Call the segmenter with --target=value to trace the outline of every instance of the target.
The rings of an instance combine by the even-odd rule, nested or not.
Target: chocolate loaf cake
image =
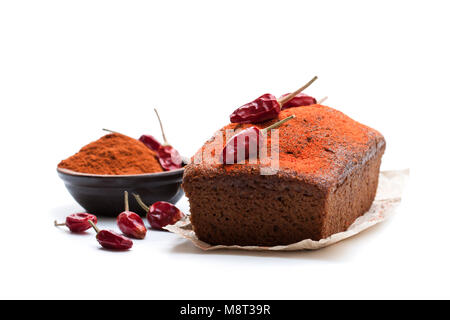
[[[219,162],[217,152],[224,146],[226,130],[233,129],[238,131],[253,124],[231,124],[218,131],[194,156],[194,162],[186,167],[183,182],[183,188],[190,202],[191,222],[194,230],[199,239],[211,244],[272,246],[288,244],[307,239],[319,240],[338,232],[345,231],[355,220],[369,209],[374,199],[377,187],[380,164],[385,148],[385,140],[379,132],[355,121],[337,110],[321,105],[313,105],[282,110],[278,119],[253,126],[264,128],[273,123],[294,114],[295,118],[283,124],[278,131],[278,151],[272,151],[271,155],[278,159],[278,169],[272,174],[262,174],[262,162],[225,165]],[[268,141],[269,149],[272,142],[270,136]]]

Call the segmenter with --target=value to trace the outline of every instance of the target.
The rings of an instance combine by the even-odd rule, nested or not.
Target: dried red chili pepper
[[[76,213],[70,215],[66,217],[65,223],[59,223],[55,220],[54,224],[56,225],[54,226],[67,226],[70,230],[72,232],[76,233],[80,233],[85,231],[92,227],[91,226],[88,221],[90,220],[94,222],[95,223],[97,223],[97,217],[94,215],[87,213]]]
[[[109,230],[100,230],[93,222],[89,220],[89,222],[94,229],[97,233],[96,238],[99,243],[103,247],[107,249],[118,250],[129,250],[133,245],[133,241],[128,238],[113,231]]]
[[[303,93],[300,93],[294,97],[283,105],[282,110],[294,107],[307,106],[315,104],[317,104],[317,100],[313,97],[307,95]],[[281,96],[280,99],[289,95],[290,93]]]
[[[262,122],[276,118],[285,104],[295,97],[298,94],[304,90],[312,84],[317,78],[316,76],[306,84],[294,92],[283,97],[278,100],[271,94],[265,94],[261,96],[253,101],[242,106],[235,110],[230,116],[230,121],[233,123],[257,123]]]
[[[181,156],[177,150],[168,144],[164,131],[162,124],[162,122],[156,109],[154,109],[158,119],[163,137],[164,143],[158,148],[157,152],[159,161],[163,169],[168,170],[168,171],[178,169],[182,167],[182,160]]]
[[[162,201],[160,201],[153,204],[149,209],[147,214],[147,218],[152,228],[163,230],[161,229],[165,226],[174,224],[185,216],[177,207],[170,203]]]
[[[252,126],[241,131],[237,134],[232,137],[227,143],[222,152],[222,156],[220,159],[221,163],[231,164],[233,163],[237,163],[246,159],[256,158],[260,147],[262,143],[261,139],[262,135],[260,131],[257,127]]]
[[[230,116],[230,121],[233,123],[252,123],[263,122],[272,119],[276,118],[280,111],[280,105],[278,101],[274,95],[267,93],[248,103],[240,107],[233,112]]]
[[[262,145],[262,139],[264,138],[264,134],[270,130],[278,127],[287,121],[288,121],[296,116],[292,115],[271,125],[263,129],[258,128],[253,126],[245,129],[236,134],[229,139],[224,147],[219,161],[224,164],[229,164],[238,163],[246,159],[257,157],[259,150]]]
[[[154,151],[158,151],[158,150],[161,145],[161,144],[157,139],[150,135],[143,135],[139,138],[139,142],[140,141],[146,145],[149,148]]]
[[[181,156],[178,151],[171,146],[166,145],[168,146],[161,146],[158,150],[158,158],[161,165],[165,170],[173,170],[178,169],[182,167],[182,160]]]
[[[129,192],[125,191],[125,211],[119,214],[117,218],[117,223],[120,230],[127,236],[132,237],[137,239],[141,239],[145,238],[147,230],[141,217],[137,214],[133,212],[129,211],[128,193]]]
[[[162,201],[156,202],[152,206],[148,207],[142,200],[138,194],[134,194],[135,197],[140,206],[147,212],[147,218],[152,228],[160,230],[165,230],[162,228],[168,225],[174,224],[185,216],[177,207],[170,203]]]

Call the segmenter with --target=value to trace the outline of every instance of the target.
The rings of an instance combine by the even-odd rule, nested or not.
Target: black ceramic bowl
[[[80,173],[65,169],[57,168],[58,175],[64,182],[66,187],[75,200],[88,212],[92,214],[104,216],[112,216],[116,217],[120,212],[124,211],[124,191],[129,191],[129,198],[130,210],[144,216],[145,212],[138,204],[131,193],[138,193],[145,203],[149,206],[155,202],[160,201],[166,201],[174,204],[184,195],[181,185],[184,168],[165,172],[133,175],[100,175]]]

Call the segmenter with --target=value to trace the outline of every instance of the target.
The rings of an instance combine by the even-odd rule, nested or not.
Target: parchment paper
[[[204,250],[229,249],[233,249],[262,251],[266,250],[281,251],[309,250],[318,249],[328,246],[353,236],[383,221],[393,214],[401,199],[401,195],[409,175],[409,169],[397,171],[385,171],[380,173],[378,187],[376,197],[369,211],[357,219],[346,231],[334,234],[327,238],[316,241],[309,239],[303,240],[299,242],[287,245],[282,245],[270,247],[256,246],[241,246],[235,245],[231,246],[221,245],[211,245],[198,239],[192,228],[188,215],[174,225],[166,226],[164,229],[177,234],[191,241],[197,247]]]

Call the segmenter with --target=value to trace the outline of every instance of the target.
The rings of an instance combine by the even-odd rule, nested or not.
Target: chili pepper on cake
[[[284,123],[295,117],[295,115],[292,115],[267,127],[262,129],[252,126],[241,131],[230,138],[223,149],[222,154],[220,158],[220,162],[226,164],[238,163],[246,159],[256,158],[262,145],[262,141],[265,135],[269,130],[274,129],[280,126]]]
[[[305,98],[297,97],[300,93],[312,84],[317,78],[316,76],[306,84],[294,92],[283,96],[278,101],[274,95],[267,93],[244,105],[235,110],[230,116],[230,122],[235,123],[257,123],[275,119],[283,108],[284,109],[286,104],[290,102],[293,99],[297,99],[291,105],[290,107],[294,106],[300,99],[302,102]]]
[[[282,107],[281,110],[282,110],[294,107],[306,106],[310,105],[317,104],[317,100],[313,97],[305,94],[303,93],[299,93],[290,100],[285,103]],[[283,95],[279,98],[282,99],[291,94],[289,93]]]

